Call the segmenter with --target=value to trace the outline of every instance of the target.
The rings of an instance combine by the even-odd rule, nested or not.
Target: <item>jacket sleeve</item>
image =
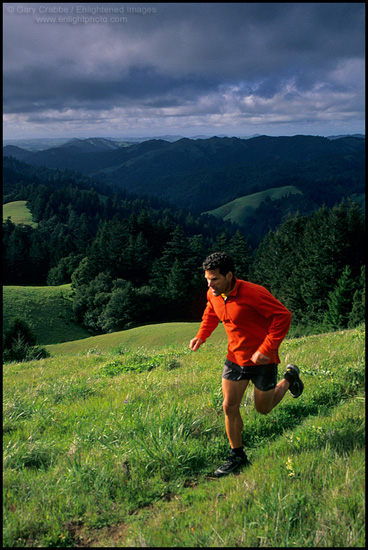
[[[291,312],[269,292],[265,288],[258,306],[258,310],[262,315],[268,319],[270,323],[267,335],[257,350],[268,357],[277,351],[288,332],[291,322]]]
[[[209,337],[219,324],[219,319],[214,310],[212,305],[210,301],[208,301],[202,317],[202,321],[198,332],[196,337],[201,338],[204,342]]]

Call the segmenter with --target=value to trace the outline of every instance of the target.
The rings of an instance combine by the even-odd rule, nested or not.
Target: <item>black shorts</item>
[[[268,391],[275,388],[277,384],[277,364],[275,363],[264,365],[254,365],[242,367],[226,359],[222,376],[223,378],[234,381],[238,381],[246,379],[251,381],[258,390],[263,391]]]

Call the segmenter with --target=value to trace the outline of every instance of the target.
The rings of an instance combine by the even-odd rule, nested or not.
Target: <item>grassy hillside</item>
[[[18,317],[27,322],[32,328],[36,336],[38,345],[51,344],[81,339],[90,336],[90,333],[73,323],[72,318],[72,304],[70,296],[70,284],[56,287],[33,287],[7,286],[3,287],[3,330],[6,331],[12,320]]]
[[[26,201],[15,201],[3,205],[3,222],[10,216],[12,222],[16,224],[23,224],[30,225],[35,228],[38,224],[32,221],[32,215],[30,211],[26,205]]]
[[[258,208],[260,204],[268,198],[272,200],[278,199],[293,194],[302,194],[302,192],[294,186],[284,186],[284,187],[268,189],[268,190],[244,196],[234,200],[218,208],[207,212],[206,213],[214,215],[223,219],[231,221],[241,225],[245,218],[254,214],[254,211]]]
[[[44,346],[54,355],[60,355],[84,353],[90,349],[105,351],[119,346],[138,347],[143,345],[151,347],[186,344],[197,332],[200,323],[169,323],[137,327],[130,330],[95,336],[91,336],[89,332],[73,322],[71,292],[70,284],[54,287],[31,287],[9,286],[3,287],[3,331],[7,330],[12,320],[18,317],[27,322],[32,328],[36,336],[38,344]],[[223,326],[220,324],[212,336],[212,342],[224,341],[225,337]]]
[[[77,341],[72,341],[59,344],[45,346],[52,355],[60,355],[85,353],[91,350],[95,352],[110,350],[119,346],[129,349],[139,348],[143,346],[156,349],[163,348],[170,346],[180,346],[188,344],[198,331],[200,323],[178,323],[172,322],[138,327],[124,331],[90,337]],[[211,342],[215,343],[226,342],[226,335],[222,324],[221,323],[211,336]]]
[[[365,546],[364,357],[365,332],[363,328],[286,341],[282,343],[280,377],[287,362],[299,364],[306,390],[298,400],[289,395],[266,417],[254,412],[252,387],[248,388],[241,411],[244,421],[243,441],[252,464],[237,474],[216,481],[210,475],[228,453],[228,445],[225,434],[220,384],[226,344],[208,341],[196,354],[190,351],[187,344],[155,348],[146,338],[148,327],[134,348],[91,350],[75,355],[60,355],[36,362],[6,364],[3,369],[4,407],[3,469],[4,513],[3,542],[5,547],[39,546],[50,547],[239,547],[361,547]]]

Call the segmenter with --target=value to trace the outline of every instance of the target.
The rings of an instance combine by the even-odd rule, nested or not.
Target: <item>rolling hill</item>
[[[302,192],[293,186],[284,186],[286,187],[275,188],[238,198],[216,209],[205,213],[219,217],[224,220],[229,220],[241,226],[246,218],[253,215],[262,202],[268,199],[273,200],[282,198],[286,196],[297,194],[302,195]]]
[[[164,323],[138,327],[123,331],[92,336],[89,332],[73,322],[73,316],[70,285],[38,287],[3,286],[3,331],[7,330],[12,320],[18,317],[23,319],[31,326],[39,345],[43,345],[54,355],[59,355],[85,353],[90,349],[105,351],[120,346],[124,346],[134,349],[143,345],[154,348],[189,344],[190,339],[195,335],[199,327],[199,323],[180,322]],[[225,342],[226,336],[221,323],[210,338],[212,343]]]
[[[199,327],[199,323],[179,322],[171,322],[137,327],[129,330],[119,331],[109,334],[93,336],[79,340],[75,340],[58,344],[46,345],[47,350],[54,356],[82,354],[89,352],[105,352],[120,347],[133,350],[143,347],[157,350],[162,348],[180,346],[188,346],[190,341],[198,331]],[[226,334],[222,324],[219,324],[211,336],[211,340],[210,345],[214,344],[223,343],[226,351]]]
[[[39,345],[55,344],[61,342],[72,341],[90,337],[91,335],[88,331],[77,325],[73,321],[72,303],[70,295],[71,291],[70,285],[64,285],[57,287],[50,286],[44,287],[3,286],[3,331],[5,332],[15,318],[20,318],[28,323],[31,327],[35,335]]]

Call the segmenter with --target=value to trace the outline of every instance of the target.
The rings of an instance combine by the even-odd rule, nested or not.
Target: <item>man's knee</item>
[[[255,407],[256,411],[263,415],[266,415],[270,413],[273,407],[266,404],[256,404],[255,402]]]
[[[255,390],[254,397],[254,403],[256,411],[263,415],[269,414],[272,410],[274,406],[274,390],[266,391],[266,392]]]
[[[233,403],[226,401],[228,400],[224,400],[223,403],[223,409],[226,416],[233,416],[238,414],[239,409],[239,405],[237,404],[231,404]]]

